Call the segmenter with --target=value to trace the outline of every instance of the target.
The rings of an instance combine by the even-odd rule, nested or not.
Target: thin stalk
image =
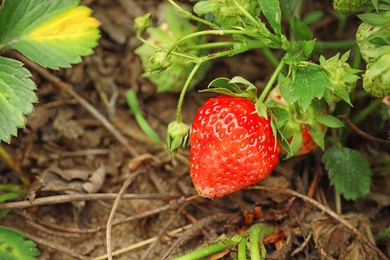
[[[336,213],[340,215],[342,213],[341,200],[340,194],[337,192],[335,186],[334,189],[335,203]]]
[[[185,18],[187,18],[204,24],[211,27],[217,27],[217,25],[213,23],[196,16],[195,16],[191,13],[185,10],[180,6],[172,0],[168,0],[172,6],[173,6],[180,11],[181,16],[182,16]]]
[[[377,99],[374,101],[362,110],[359,114],[352,119],[352,122],[356,125],[358,124],[365,118],[373,111],[379,106],[380,106],[382,102],[381,99]]]
[[[195,74],[203,62],[198,62],[200,63],[196,63],[194,67],[188,77],[184,85],[179,98],[178,105],[176,112],[176,122],[180,123],[182,121],[181,118],[182,105],[184,100],[185,94],[190,83]]]
[[[209,49],[223,47],[228,47],[233,46],[239,42],[213,42],[211,43],[199,44],[190,48],[195,49]]]
[[[240,10],[254,25],[259,28],[262,27],[262,26],[258,20],[257,20],[240,5],[238,4],[236,0],[233,0],[233,2]]]
[[[224,244],[220,243],[216,243],[199,249],[192,252],[184,255],[180,257],[174,258],[174,260],[195,260],[204,258],[211,255],[222,251],[226,249],[228,246]]]
[[[268,48],[263,48],[261,49],[264,55],[270,62],[275,68],[277,67],[279,63],[279,59],[275,57],[275,56],[272,51]]]
[[[352,68],[356,69],[360,69],[360,67],[362,59],[361,54],[359,50],[359,48],[355,48],[355,53],[352,64]]]
[[[284,59],[282,59],[272,75],[266,86],[263,91],[260,97],[259,98],[259,102],[264,102],[268,94],[276,80],[279,74],[283,68],[285,64],[283,60]]]
[[[249,35],[250,37],[251,33],[250,32],[243,30],[204,30],[206,31],[201,31],[190,34],[183,37],[178,40],[168,49],[167,54],[168,55],[182,42],[195,37],[206,35],[223,35],[232,34]]]
[[[346,41],[327,42],[316,42],[315,47],[315,51],[318,52],[323,52],[329,50],[347,50],[352,49],[356,47],[356,41],[352,40],[348,40]]]
[[[146,44],[151,47],[157,50],[162,51],[167,51],[166,49],[151,43],[144,39],[139,35],[137,35],[137,37],[142,43]],[[197,58],[196,56],[184,54],[182,53],[171,51],[170,54],[180,57],[187,58],[185,59],[193,60]]]

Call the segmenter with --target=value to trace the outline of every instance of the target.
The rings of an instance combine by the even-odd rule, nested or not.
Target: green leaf
[[[362,20],[362,21],[370,25],[375,26],[384,26],[390,23],[390,16],[386,15],[384,14],[386,13],[364,13],[357,16]]]
[[[231,82],[231,80],[227,78],[221,77],[214,80],[209,84],[207,89],[204,89],[199,92],[208,92],[217,93],[230,96],[242,97],[247,98],[251,98],[251,91],[253,92],[253,90],[251,90],[247,92],[243,90],[236,84]],[[235,81],[245,82],[246,80],[240,77],[235,77]],[[248,88],[251,89],[250,85]]]
[[[294,17],[292,21],[291,26],[292,32],[294,36],[297,41],[308,41],[313,39],[313,34],[311,30],[304,22],[299,19],[295,17]]]
[[[319,10],[317,11],[312,11],[307,14],[302,18],[302,23],[303,21],[306,25],[310,25],[313,24],[317,22],[324,16],[324,12]]]
[[[279,5],[279,1],[259,0],[259,5],[261,6],[261,10],[276,34],[279,35],[281,34],[281,10]]]
[[[295,62],[303,61],[307,59],[313,51],[315,46],[315,40],[303,41],[290,42],[282,37],[282,41],[283,45],[282,48],[286,50],[287,52],[284,58],[283,59],[286,64],[290,65],[294,63]]]
[[[10,48],[18,50],[26,56],[42,66],[57,69],[60,67],[68,67],[73,63],[80,63],[81,57],[92,53],[92,48],[96,46],[99,35],[98,27],[99,23],[96,19],[90,16],[91,10],[84,6],[77,6],[78,1],[74,0],[43,1],[39,0],[20,0],[16,1],[8,0],[4,0],[3,4],[0,10],[0,49],[5,48]]]
[[[323,159],[328,172],[331,184],[335,186],[338,193],[343,195],[347,200],[355,200],[366,195],[370,192],[371,176],[372,174],[369,163],[365,157],[360,153],[358,151],[347,148],[337,146],[333,146],[325,152]]]
[[[275,118],[274,123],[275,121],[276,126],[279,128],[285,124],[291,117],[291,113],[287,110],[284,108],[276,106],[273,106],[274,104],[277,105],[278,103],[274,101],[270,101],[272,102],[268,102],[267,105],[270,109]]]
[[[32,103],[38,101],[34,91],[36,87],[35,83],[30,79],[31,75],[29,71],[23,67],[21,62],[8,58],[0,57],[0,136],[0,140],[7,142],[9,142],[12,135],[17,136],[17,127],[24,127],[26,122],[23,114],[31,114],[33,111],[33,107]]]
[[[297,69],[295,75],[291,88],[293,93],[292,102],[300,101],[303,109],[306,110],[311,103],[314,98],[322,98],[325,92],[325,89],[330,88],[333,86],[329,79],[324,71],[319,68],[315,66],[308,65]]]
[[[128,104],[128,105],[132,111],[139,126],[144,132],[147,135],[152,139],[158,143],[161,144],[163,143],[160,138],[154,131],[146,120],[143,116],[139,105],[138,99],[134,90],[129,88],[126,92],[126,100]]]
[[[209,1],[203,1],[196,3],[193,9],[194,11],[197,15],[201,15],[214,11],[218,6],[218,2],[216,1],[211,1],[207,0]]]
[[[325,142],[324,137],[325,139],[325,135],[324,133],[319,125],[320,124],[313,124],[311,130],[310,128],[309,133],[313,140],[317,145],[319,147],[323,150],[325,149]]]
[[[188,35],[192,33],[193,33],[193,27],[191,23],[186,20],[177,13],[175,9],[172,8],[172,6],[167,4],[166,6],[165,4],[165,19],[171,32],[178,38],[180,38]]]
[[[255,99],[257,98],[257,89],[255,85],[249,81],[244,78],[239,76],[235,76],[228,82],[230,83],[237,84],[241,84],[245,86],[245,92],[247,92],[249,94],[250,98],[254,100]]]
[[[18,232],[11,229],[0,226],[0,259],[15,260],[21,260],[19,259],[28,260],[35,260],[40,253],[36,246],[34,242],[26,239],[26,235]]]
[[[335,117],[331,115],[317,115],[316,117],[316,121],[326,126],[333,128],[339,128],[344,127],[344,123],[342,121]]]
[[[291,153],[293,154],[297,154],[301,148],[302,146],[303,141],[302,132],[298,130],[294,132],[293,135],[292,139],[290,143]]]
[[[390,45],[390,31],[388,28],[384,27],[381,28],[370,35],[362,42],[368,42],[378,46],[386,46]]]

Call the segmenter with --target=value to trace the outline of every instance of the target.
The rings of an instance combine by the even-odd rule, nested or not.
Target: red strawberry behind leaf
[[[309,107],[304,110],[300,105],[299,101],[290,105],[283,97],[278,86],[269,92],[266,102],[266,104],[273,115],[274,122],[279,132],[279,137],[282,137],[282,140],[283,151],[287,153],[287,158],[294,156],[307,154],[315,150],[317,146],[324,150],[325,143],[324,140],[326,131],[328,127],[333,128],[339,128],[344,126],[342,122],[334,116],[327,114],[326,108],[326,104],[324,100],[313,100]]]
[[[200,197],[217,198],[238,191],[267,177],[276,165],[280,151],[280,145],[273,133],[270,118],[260,117],[256,111],[254,103],[245,98],[222,95],[208,100],[196,113],[192,126],[192,131],[190,136],[191,152],[190,157],[191,163],[190,172],[193,183]]]
[[[302,155],[307,154],[313,151],[317,148],[317,144],[314,141],[309,133],[309,131],[311,128],[311,126],[310,125],[302,124],[300,128],[301,128],[302,138],[302,142],[300,150],[294,155]],[[292,137],[289,139],[289,143],[291,141]],[[322,128],[324,128],[320,126],[322,125],[319,126]]]

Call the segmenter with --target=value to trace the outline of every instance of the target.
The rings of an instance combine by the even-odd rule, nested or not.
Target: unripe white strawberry
[[[366,63],[370,63],[375,59],[365,54],[365,51],[370,50],[375,48],[375,44],[363,42],[364,40],[372,34],[380,29],[380,27],[375,27],[363,22],[363,23],[359,25],[356,35],[357,44],[360,50],[362,58],[364,59]]]

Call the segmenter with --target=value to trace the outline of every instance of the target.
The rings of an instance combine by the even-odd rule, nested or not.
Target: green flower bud
[[[153,54],[149,60],[150,64],[149,69],[150,72],[156,71],[160,72],[163,71],[168,68],[171,64],[169,61],[169,57],[168,57],[166,52],[164,51],[156,51],[154,55]]]
[[[366,63],[370,63],[375,59],[365,54],[365,51],[373,49],[376,47],[374,44],[368,42],[364,42],[364,40],[372,34],[380,29],[380,27],[375,27],[363,22],[363,23],[359,25],[356,35],[357,44],[360,50],[362,58],[364,59]]]
[[[343,12],[353,12],[359,10],[366,2],[366,0],[334,0],[333,2],[333,6],[336,11]]]
[[[134,22],[134,26],[137,31],[138,35],[139,34],[143,32],[151,26],[151,15],[152,14],[148,13],[144,15],[139,17],[135,18]]]
[[[168,148],[171,152],[175,152],[181,147],[185,147],[187,142],[187,138],[189,133],[190,127],[187,125],[181,122],[174,121],[169,124],[167,130],[167,137],[166,139]]]
[[[360,78],[356,75],[360,70],[352,69],[348,63],[346,62],[349,56],[349,52],[347,52],[339,59],[340,54],[338,54],[326,60],[322,55],[320,58],[320,64],[327,74],[333,86],[333,90],[332,93],[334,97],[334,101],[341,101],[342,97],[353,91],[356,85],[356,81]]]

